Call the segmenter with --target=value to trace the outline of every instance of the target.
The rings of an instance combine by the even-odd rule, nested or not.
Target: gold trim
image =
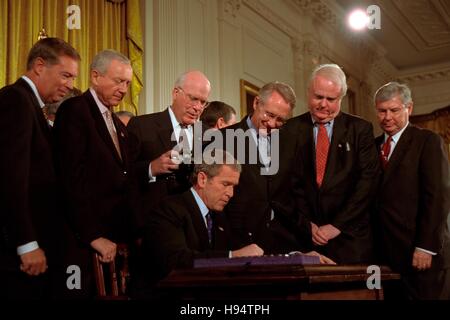
[[[253,100],[259,93],[260,88],[257,86],[245,80],[241,79],[240,80],[240,103],[241,107],[240,108],[240,112],[241,118],[250,113],[249,111],[251,111],[253,106]],[[251,105],[248,105],[247,101],[251,101]]]

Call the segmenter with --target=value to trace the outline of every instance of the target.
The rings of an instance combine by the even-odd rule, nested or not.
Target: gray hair
[[[275,81],[276,82],[271,82],[264,85],[260,90],[258,95],[263,103],[267,102],[274,91],[281,95],[286,102],[290,105],[291,109],[295,108],[296,102],[296,96],[294,90],[287,84],[281,82]]]
[[[309,81],[309,85],[310,87],[316,76],[320,75],[340,86],[341,90],[340,97],[341,98],[345,96],[347,91],[347,85],[346,76],[344,72],[342,71],[341,67],[336,64],[323,64],[316,67],[313,71]]]
[[[176,80],[174,86],[175,88],[178,87],[182,88],[183,87],[187,74],[191,71],[187,71],[189,72],[186,72],[180,75]]]
[[[102,75],[106,73],[109,66],[112,60],[117,60],[124,64],[131,65],[131,63],[129,59],[124,55],[119,52],[116,51],[111,49],[107,49],[100,52],[94,57],[90,66],[90,71],[96,70],[97,71]]]
[[[214,149],[210,154],[204,153],[203,155],[202,164],[195,164],[193,170],[191,180],[193,184],[196,184],[198,175],[200,172],[204,172],[208,178],[212,178],[218,175],[220,170],[224,166],[228,166],[240,174],[242,170],[241,164],[228,152],[220,149]]]
[[[411,91],[409,87],[405,84],[401,84],[397,82],[389,82],[379,88],[376,92],[374,96],[374,103],[387,101],[397,96],[400,98],[403,104],[407,104],[412,102]]]

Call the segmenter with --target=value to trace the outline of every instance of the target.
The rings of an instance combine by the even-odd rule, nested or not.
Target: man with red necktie
[[[317,67],[312,74],[308,89],[308,98],[309,112],[294,118],[286,125],[292,136],[298,137],[299,158],[297,162],[300,169],[300,177],[296,188],[299,210],[308,217],[311,223],[312,239],[317,251],[329,257],[338,263],[361,263],[370,262],[372,258],[372,240],[369,222],[369,211],[374,195],[379,169],[379,163],[374,141],[372,125],[363,119],[340,111],[341,103],[347,89],[345,73],[336,64],[325,64]]]
[[[402,275],[400,294],[409,299],[450,299],[450,237],[446,219],[450,211],[450,186],[449,163],[443,147],[443,141],[437,134],[425,129],[421,129],[409,124],[409,119],[413,106],[410,89],[405,85],[393,81],[379,88],[375,95],[375,103],[378,120],[384,133],[376,139],[384,169],[383,176],[377,196],[377,222],[376,235],[379,237],[376,242],[383,262],[388,264]]]

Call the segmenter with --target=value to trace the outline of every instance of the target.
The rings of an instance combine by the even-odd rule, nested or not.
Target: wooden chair
[[[117,244],[117,253],[114,261],[107,263],[102,263],[99,258],[101,256],[97,253],[93,253],[94,272],[97,291],[97,298],[104,300],[128,300],[127,291],[127,286],[130,277],[128,264],[129,250],[128,246],[125,244]],[[105,273],[107,277],[107,282],[105,282]]]

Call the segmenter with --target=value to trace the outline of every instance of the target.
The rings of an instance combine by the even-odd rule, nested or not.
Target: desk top
[[[339,283],[346,282],[365,282],[375,271],[369,270],[367,265],[246,265],[244,266],[233,266],[193,269],[175,270],[170,273],[168,277],[161,281],[158,286],[162,288],[191,287],[218,286],[223,287],[257,285],[274,284],[284,285],[301,284]],[[380,266],[380,281],[400,279],[400,275],[393,272],[388,266]]]

